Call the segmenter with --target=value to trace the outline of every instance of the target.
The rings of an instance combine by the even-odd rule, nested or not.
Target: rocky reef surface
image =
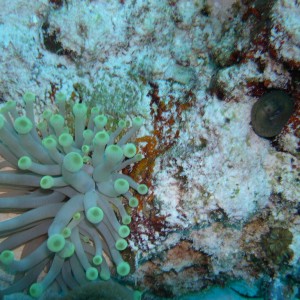
[[[233,294],[237,297],[273,299],[300,299],[299,283],[300,279],[300,165],[299,161],[300,141],[300,6],[299,1],[285,0],[274,1],[244,0],[178,0],[152,1],[132,0],[116,1],[61,0],[11,1],[3,0],[0,5],[0,59],[1,63],[0,92],[1,104],[11,100],[21,101],[23,93],[30,91],[38,95],[38,104],[35,108],[35,115],[40,116],[45,108],[51,109],[57,92],[64,92],[70,99],[99,105],[105,113],[116,119],[131,115],[144,117],[145,123],[138,134],[137,141],[145,158],[127,171],[134,180],[148,184],[149,192],[132,216],[131,233],[128,239],[129,247],[122,256],[131,264],[131,275],[121,279],[122,284],[143,292],[143,299],[172,298],[205,291],[214,288],[213,293]],[[294,102],[293,113],[278,135],[266,139],[257,135],[251,125],[251,108],[260,98],[273,90],[287,93]],[[0,273],[0,284],[6,280]],[[1,218],[10,218],[2,211]]]

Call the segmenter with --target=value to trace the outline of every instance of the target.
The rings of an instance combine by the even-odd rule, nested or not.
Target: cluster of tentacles
[[[107,117],[101,113],[98,107],[88,108],[86,104],[67,101],[65,95],[58,93],[56,101],[57,111],[44,110],[40,124],[35,122],[34,108],[36,96],[27,92],[24,96],[24,115],[18,110],[14,101],[9,101],[1,108],[0,121],[0,154],[3,159],[0,163],[0,209],[2,213],[15,212],[18,216],[0,222],[0,267],[7,274],[11,274],[13,278],[9,285],[0,289],[0,295],[26,291],[32,296],[37,298],[47,290],[67,291],[91,281],[107,280],[111,277],[110,268],[113,263],[119,276],[126,276],[130,271],[130,265],[124,261],[120,252],[129,246],[126,239],[130,233],[129,225],[132,219],[125,208],[138,206],[138,200],[132,193],[146,194],[148,190],[146,185],[137,183],[129,176],[122,174],[122,169],[142,159],[142,155],[137,153],[137,147],[130,140],[142,125],[143,121],[140,117],[133,118],[131,127],[126,131],[126,122],[121,120],[114,132],[108,132],[105,128],[107,124]],[[21,257],[17,258],[14,251],[22,246]],[[71,112],[66,112],[71,107]]]

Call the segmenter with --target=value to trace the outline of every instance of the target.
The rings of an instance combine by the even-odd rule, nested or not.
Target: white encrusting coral
[[[247,115],[249,104],[238,103],[231,105],[213,98],[206,102],[203,109],[204,113],[201,117],[198,112],[190,113],[189,119],[186,123],[188,134],[183,136],[178,146],[178,151],[182,151],[183,155],[177,159],[177,165],[181,167],[180,176],[185,177],[187,181],[178,193],[179,185],[176,181],[165,174],[167,182],[175,181],[176,196],[169,199],[175,209],[177,203],[176,198],[180,196],[180,204],[177,208],[187,214],[186,219],[191,223],[204,221],[203,217],[212,211],[222,209],[231,220],[245,221],[259,210],[264,208],[268,201],[271,191],[271,187],[263,163],[267,153],[266,142],[261,140],[251,132],[248,125],[250,121]],[[156,191],[158,200],[163,200],[162,207],[166,206],[164,202],[167,197],[164,194],[165,189],[161,188],[165,185],[165,180],[158,180]],[[169,175],[175,174],[174,167],[169,170]],[[158,171],[158,179],[162,176]]]

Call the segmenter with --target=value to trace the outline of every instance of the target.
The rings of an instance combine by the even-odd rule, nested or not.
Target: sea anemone
[[[101,113],[98,107],[89,108],[86,104],[67,101],[65,94],[57,93],[57,111],[44,110],[41,122],[35,125],[34,105],[36,98],[31,92],[23,95],[25,114],[17,110],[15,101],[9,101],[2,107],[0,117],[0,153],[4,160],[0,164],[0,208],[2,212],[15,212],[20,213],[13,218],[0,222],[0,265],[7,274],[12,274],[14,279],[11,284],[0,291],[0,296],[27,290],[32,297],[39,297],[45,290],[54,289],[65,292],[91,281],[110,279],[110,270],[109,266],[113,263],[119,276],[126,276],[130,271],[130,264],[124,261],[120,252],[128,247],[126,239],[130,233],[129,225],[132,220],[125,207],[136,207],[139,203],[133,193],[146,194],[148,190],[146,185],[137,183],[130,177],[122,173],[122,169],[142,159],[142,155],[137,153],[137,146],[129,141],[144,123],[140,116],[133,119],[131,127],[125,134],[121,135],[127,124],[122,119],[115,130],[111,132],[106,131],[107,117]],[[23,246],[20,259],[16,259],[14,250]]]

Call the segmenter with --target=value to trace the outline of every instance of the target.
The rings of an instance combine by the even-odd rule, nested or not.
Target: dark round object
[[[280,133],[292,114],[294,109],[294,102],[292,98],[286,93],[281,91],[273,91],[264,95],[253,105],[251,113],[251,121],[253,129],[257,135],[268,138],[273,137]]]

